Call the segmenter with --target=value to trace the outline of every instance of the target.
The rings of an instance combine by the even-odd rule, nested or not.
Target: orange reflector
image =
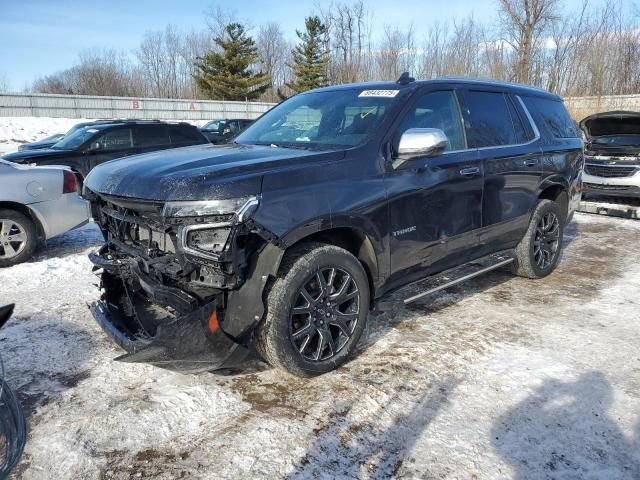
[[[216,332],[219,328],[219,324],[217,316],[217,311],[214,310],[211,314],[209,318],[208,325],[209,330],[212,332]]]

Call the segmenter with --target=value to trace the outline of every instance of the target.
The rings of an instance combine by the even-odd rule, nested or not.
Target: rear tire
[[[0,267],[8,267],[23,262],[31,257],[37,245],[37,232],[36,227],[32,219],[17,211],[3,208],[0,212]]]
[[[539,201],[533,213],[527,230],[523,238],[515,249],[515,260],[512,268],[514,273],[520,276],[533,279],[543,278],[551,273],[556,267],[561,253],[564,227],[563,217],[557,203],[547,199]]]
[[[369,310],[370,294],[367,276],[362,265],[351,253],[339,247],[318,243],[310,243],[296,247],[285,255],[277,278],[267,293],[267,309],[265,319],[256,330],[255,341],[256,349],[269,364],[301,377],[311,377],[334,370],[347,361],[353,353],[365,327]]]

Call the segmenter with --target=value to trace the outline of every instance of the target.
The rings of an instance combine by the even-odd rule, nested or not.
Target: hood
[[[584,119],[580,122],[580,126],[587,136],[589,138],[601,136],[620,135],[640,135],[640,112],[622,111],[612,111],[592,115]]]
[[[320,162],[337,160],[345,156],[343,151],[322,152],[264,146],[229,145],[221,146],[207,144],[168,150],[158,151],[107,162],[94,168],[85,179],[85,184],[91,191],[109,195],[159,201],[178,200],[196,200],[254,195],[260,193],[260,181],[263,174],[290,169],[297,169]]]
[[[20,145],[21,152],[22,151],[42,149],[48,149],[57,143],[60,140],[43,140],[41,141],[28,143]]]
[[[69,150],[51,149],[46,148],[46,149],[29,150],[16,152],[7,154],[1,157],[4,160],[19,163],[28,163],[31,159],[35,160],[44,157],[62,157],[69,154]]]

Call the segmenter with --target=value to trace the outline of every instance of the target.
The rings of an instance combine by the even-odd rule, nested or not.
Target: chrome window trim
[[[513,144],[492,146],[472,148],[468,148],[463,150],[444,151],[442,155],[453,154],[474,151],[482,151],[492,149],[498,149],[519,147],[531,145],[541,139],[540,132],[528,109],[519,95],[511,94],[517,99],[524,112],[529,123],[534,133],[534,138],[528,142],[517,144]],[[507,96],[510,92],[500,92]],[[488,92],[491,93],[499,93],[497,92]],[[465,136],[466,134],[466,128],[465,130]]]
[[[196,230],[214,229],[216,228],[231,227],[233,223],[227,222],[219,222],[217,223],[201,224],[184,226],[181,231],[180,238],[182,250],[187,253],[204,258],[218,260],[220,255],[216,253],[208,253],[190,248],[187,244],[187,236],[189,232]]]

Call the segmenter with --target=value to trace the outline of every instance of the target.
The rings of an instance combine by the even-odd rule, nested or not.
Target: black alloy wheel
[[[341,351],[348,342],[356,327],[360,311],[359,297],[357,285],[352,276],[344,270],[338,267],[327,267],[312,274],[298,291],[296,300],[290,315],[290,338],[296,350],[306,359],[312,361],[323,361],[331,358]]]
[[[558,254],[560,234],[560,222],[557,216],[554,212],[548,212],[540,218],[536,227],[536,231],[533,245],[534,251],[534,259],[538,267],[543,270],[553,264]]]

